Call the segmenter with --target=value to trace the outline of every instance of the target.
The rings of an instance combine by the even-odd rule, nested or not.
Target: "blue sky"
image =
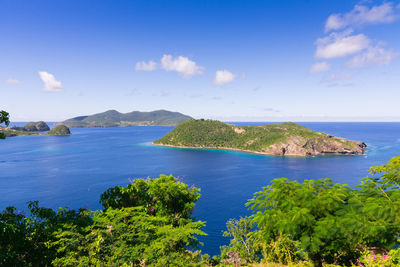
[[[234,121],[337,121],[400,121],[400,1],[358,1],[342,0],[328,1],[222,1],[218,0],[180,1],[102,1],[70,0],[66,1],[0,0],[0,83],[1,99],[0,108],[9,111],[13,121],[43,120],[57,121],[80,115],[86,115],[113,109],[123,112],[163,109],[178,111],[199,118],[209,118]]]

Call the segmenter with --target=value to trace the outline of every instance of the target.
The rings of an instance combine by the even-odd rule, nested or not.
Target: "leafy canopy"
[[[365,249],[380,249],[387,250],[394,249],[399,245],[400,225],[400,192],[399,182],[400,157],[395,157],[386,164],[381,166],[371,167],[370,171],[372,175],[383,174],[379,177],[372,176],[361,180],[361,184],[354,189],[344,184],[336,184],[328,178],[317,180],[306,180],[302,183],[284,178],[274,180],[271,185],[264,187],[262,191],[255,193],[254,197],[247,204],[254,213],[251,218],[258,228],[263,244],[278,240],[281,236],[285,236],[299,243],[299,250],[304,251],[317,267],[324,263],[341,263],[348,264],[350,260],[359,258]]]
[[[172,176],[161,175],[159,179],[138,179],[126,187],[118,186],[106,191],[100,199],[106,209],[99,211],[91,211],[83,209],[76,211],[64,207],[56,211],[38,206],[38,202],[30,202],[29,207],[30,216],[21,213],[17,213],[15,208],[11,207],[0,213],[0,266],[7,266],[120,266],[142,265],[159,266],[177,266],[198,265],[201,260],[200,252],[190,252],[189,248],[197,248],[200,244],[195,235],[204,235],[201,229],[205,224],[190,217],[195,203],[200,197],[198,188],[190,188]]]
[[[9,119],[9,113],[3,110],[1,110],[0,113],[0,124],[4,124],[3,123],[7,126],[8,126],[10,122]],[[0,132],[0,139],[5,139],[5,134],[2,132]]]

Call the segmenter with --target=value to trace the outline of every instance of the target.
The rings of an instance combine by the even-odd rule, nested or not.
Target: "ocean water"
[[[310,158],[265,156],[231,151],[183,149],[154,146],[150,143],[171,131],[174,127],[84,128],[72,128],[72,136],[36,136],[14,137],[0,141],[0,211],[7,206],[15,206],[21,211],[27,208],[26,201],[39,200],[42,206],[53,208],[64,206],[75,208],[86,207],[90,209],[100,209],[99,195],[111,186],[128,184],[130,179],[136,178],[157,177],[161,174],[172,174],[188,184],[201,188],[202,198],[197,202],[194,214],[196,218],[206,222],[204,230],[208,235],[199,239],[204,243],[202,251],[213,255],[219,253],[219,246],[226,244],[229,240],[222,237],[226,221],[231,218],[238,218],[249,214],[245,204],[252,195],[270,183],[274,178],[285,177],[295,180],[314,179],[330,177],[336,182],[356,185],[359,179],[367,176],[369,166],[382,164],[394,156],[400,155],[400,123],[300,123],[314,130],[365,142],[368,146],[367,154],[357,156],[335,155],[311,157]],[[236,123],[240,125],[261,125],[264,123]]]

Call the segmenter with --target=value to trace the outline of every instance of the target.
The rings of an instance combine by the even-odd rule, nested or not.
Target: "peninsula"
[[[365,153],[366,144],[362,142],[349,140],[340,137],[336,137],[325,133],[317,132],[298,124],[290,122],[286,122],[281,124],[268,124],[260,126],[244,126],[240,127],[213,120],[202,120],[190,120],[180,124],[173,130],[159,140],[154,141],[154,145],[159,145],[186,148],[213,149],[240,150],[240,151],[279,156],[313,156],[321,154],[350,154],[357,155]]]
[[[58,124],[64,125],[70,127],[100,127],[133,126],[175,126],[181,123],[192,119],[191,117],[178,112],[173,112],[165,110],[161,110],[146,112],[135,111],[127,113],[121,113],[115,110],[110,110],[105,112],[87,116],[81,116],[69,119],[59,123]]]
[[[31,122],[22,127],[15,126],[7,127],[0,127],[0,132],[4,133],[5,137],[23,136],[34,135],[70,135],[71,133],[69,128],[63,125],[56,126],[51,129],[50,128],[45,122],[41,121],[39,122]]]

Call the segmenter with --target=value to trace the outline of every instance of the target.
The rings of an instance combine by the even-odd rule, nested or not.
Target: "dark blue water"
[[[284,177],[299,180],[330,177],[336,182],[356,185],[359,178],[366,177],[368,166],[383,164],[392,157],[400,154],[400,123],[301,123],[314,130],[320,131],[347,138],[363,141],[369,146],[367,155],[357,156],[322,156],[310,158],[295,158],[266,156],[227,151],[180,149],[152,146],[151,142],[161,137],[173,129],[172,127],[83,128],[72,128],[72,136],[37,136],[15,137],[0,141],[0,210],[11,204],[21,210],[26,209],[26,201],[39,200],[42,206],[54,208],[61,206],[68,206],[72,208],[87,207],[91,209],[99,209],[99,195],[108,188],[118,184],[125,185],[129,183],[129,178],[157,177],[161,174],[172,174],[182,179],[185,183],[201,188],[202,197],[196,206],[195,217],[208,223],[204,230],[209,235],[200,239],[204,244],[203,251],[212,254],[219,254],[219,246],[225,244],[227,240],[221,236],[227,220],[248,214],[245,204],[252,194],[271,182],[273,178]],[[256,125],[251,123],[241,123],[241,125]]]

